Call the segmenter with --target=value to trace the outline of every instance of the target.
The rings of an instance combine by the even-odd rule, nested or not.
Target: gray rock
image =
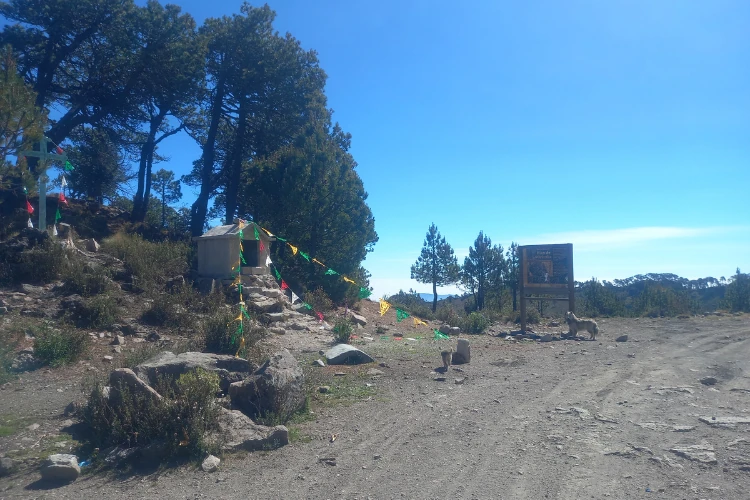
[[[551,334],[545,334],[539,339],[541,343],[542,342],[551,342],[553,339],[553,335]]]
[[[260,294],[264,296],[269,298],[278,300],[280,298],[284,296],[280,289],[276,288],[277,289],[269,288],[261,288]]]
[[[699,421],[710,425],[729,426],[733,426],[737,424],[750,424],[750,417],[744,417],[729,416],[725,417],[699,417]]]
[[[282,327],[272,327],[267,330],[271,333],[278,335],[284,335],[286,334],[286,330]]]
[[[103,450],[100,455],[104,457],[105,463],[111,465],[128,461],[131,458],[135,458],[140,455],[141,449],[137,447],[122,447],[118,446]]]
[[[439,329],[439,332],[445,334],[445,335],[449,335],[452,332],[451,327],[449,324],[442,324]]]
[[[367,319],[363,316],[350,311],[349,313],[351,318],[354,322],[354,323],[362,326],[366,326],[367,324]]]
[[[29,295],[38,296],[44,294],[46,290],[40,286],[36,286],[28,284],[22,284],[21,287],[24,293]]]
[[[371,368],[367,370],[366,374],[369,376],[377,376],[384,375],[384,372],[375,368]]]
[[[458,339],[457,342],[456,352],[453,353],[452,358],[452,364],[459,364],[470,363],[471,356],[470,353],[470,345],[468,339]]]
[[[224,355],[208,353],[188,352],[177,355],[169,351],[165,351],[151,359],[137,366],[134,370],[137,376],[151,385],[155,384],[159,376],[165,375],[176,378],[183,374],[194,370],[199,367],[217,373],[220,379],[220,386],[223,391],[227,391],[231,383],[239,381],[250,375],[256,367],[246,360],[229,355]]]
[[[113,356],[112,356],[107,355],[103,356],[103,361],[106,362],[111,363],[113,360],[114,359]]]
[[[330,386],[322,386],[318,387],[318,392],[323,394],[328,393],[329,393],[331,389]]]
[[[0,477],[4,477],[10,475],[15,469],[15,465],[14,461],[10,458],[6,457],[2,457],[0,460]]]
[[[66,406],[64,410],[64,416],[66,417],[73,416],[77,415],[79,411],[83,408],[83,404],[77,401],[73,401]]]
[[[114,405],[117,400],[120,387],[127,387],[132,393],[143,394],[156,400],[161,400],[162,396],[136,375],[134,371],[128,368],[120,368],[110,372],[109,384],[112,388],[110,395],[110,400]]]
[[[324,367],[326,366],[322,359],[318,359],[314,361],[313,364],[314,365],[322,367]]]
[[[6,306],[0,306],[0,315],[3,315],[8,313],[8,307]]]
[[[704,385],[710,386],[714,385],[719,381],[714,377],[705,377],[700,379],[700,382]]]
[[[84,242],[85,247],[87,251],[95,253],[99,252],[100,246],[98,242],[93,238],[89,238],[91,239],[86,239]]]
[[[628,338],[628,335],[625,334],[620,336],[615,339],[616,342],[627,342]]]
[[[125,345],[125,340],[124,336],[120,335],[116,335],[113,340],[111,344],[114,345],[121,346]]]
[[[78,465],[78,459],[75,455],[67,454],[54,454],[49,456],[42,465],[40,470],[43,480],[66,482],[71,482],[77,479],[80,474],[80,468]]]
[[[455,326],[457,327],[451,327],[450,330],[450,334],[455,335],[459,335],[461,331],[460,328],[460,327]]]
[[[262,366],[251,375],[242,381],[231,383],[228,392],[233,404],[244,411],[249,415],[254,416],[272,413],[284,418],[293,414],[304,407],[306,400],[304,388],[304,374],[295,359],[290,352],[285,349],[276,353]]]
[[[687,446],[680,446],[669,449],[671,452],[683,458],[705,464],[718,464],[714,451],[714,448],[709,444],[703,443]]]
[[[220,459],[214,455],[210,455],[202,462],[201,466],[202,470],[209,473],[214,472],[218,469],[220,463]]]
[[[246,306],[252,311],[259,313],[281,313],[283,310],[283,303],[279,301],[257,294],[251,294],[246,301]]]
[[[20,372],[30,371],[38,368],[42,365],[41,361],[35,358],[33,348],[27,348],[18,352],[18,353],[11,363],[11,368],[13,371]]]
[[[374,359],[362,351],[348,344],[337,344],[325,353],[326,360],[329,365],[354,364],[360,364],[374,362]]]
[[[255,424],[252,420],[240,411],[221,408],[218,422],[220,431],[209,439],[221,443],[221,448],[225,451],[252,451],[278,448],[288,444],[288,429],[282,425],[270,427]]]

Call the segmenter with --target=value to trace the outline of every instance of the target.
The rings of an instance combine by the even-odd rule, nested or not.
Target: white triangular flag
[[[65,176],[62,176],[61,185],[62,189],[63,188],[67,186],[67,184]]]
[[[292,297],[291,303],[294,304],[300,298],[293,292],[291,292],[291,299]]]
[[[267,255],[266,260],[266,266],[269,267],[271,266],[272,262],[270,258],[271,257]]]
[[[54,224],[53,227],[53,234],[54,236],[58,236],[58,230],[57,232],[56,224]]]
[[[33,228],[34,227],[32,222],[30,218],[29,218],[27,223],[27,227],[29,228]]]

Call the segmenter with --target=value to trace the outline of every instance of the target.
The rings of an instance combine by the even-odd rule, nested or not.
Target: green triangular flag
[[[59,208],[56,211],[55,218],[55,222],[61,220],[61,214]]]
[[[287,240],[281,237],[277,236],[276,237],[276,238],[278,241],[287,242]]]
[[[64,170],[67,171],[73,171],[74,169],[73,165],[70,162],[66,160]]]
[[[311,305],[305,302],[304,304],[303,302],[303,306],[308,310],[312,310],[313,309]]]
[[[243,240],[244,238],[244,233],[242,229],[241,228],[238,232],[238,236],[240,240]]]
[[[260,240],[260,236],[257,227],[254,226],[254,236],[256,240]]]
[[[360,299],[364,299],[369,297],[372,293],[369,289],[362,287],[360,288],[359,297]]]
[[[239,255],[241,260],[243,264],[247,265],[246,261],[245,260],[242,252],[240,252]]]
[[[309,255],[301,251],[299,251],[299,254],[309,262],[310,262],[310,258]]]
[[[434,339],[449,339],[449,336],[444,334],[440,332],[436,329],[434,329]]]
[[[407,318],[411,316],[405,311],[397,308],[396,307],[397,318],[397,322],[401,322],[402,320]]]
[[[280,274],[278,270],[274,267],[274,274],[275,272],[276,279],[280,280],[282,279]]]
[[[339,275],[339,273],[334,270],[330,268],[326,270],[325,275]]]

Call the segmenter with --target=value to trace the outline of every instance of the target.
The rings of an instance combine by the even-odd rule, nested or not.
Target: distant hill
[[[425,301],[428,302],[432,302],[434,297],[432,293],[419,293],[420,298]],[[443,300],[452,296],[455,296],[453,295],[447,294],[449,295],[444,295],[438,294],[438,301]],[[457,296],[459,295],[454,295]]]

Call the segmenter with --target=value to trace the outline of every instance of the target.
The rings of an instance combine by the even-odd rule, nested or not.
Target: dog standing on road
[[[596,336],[599,332],[598,325],[594,320],[577,318],[574,313],[570,311],[566,313],[566,321],[569,326],[569,333],[576,336],[579,331],[587,331],[590,335],[591,340],[595,340]]]
[[[447,372],[451,364],[452,354],[453,354],[453,350],[452,348],[450,349],[441,351],[441,355],[444,368],[444,371]]]

